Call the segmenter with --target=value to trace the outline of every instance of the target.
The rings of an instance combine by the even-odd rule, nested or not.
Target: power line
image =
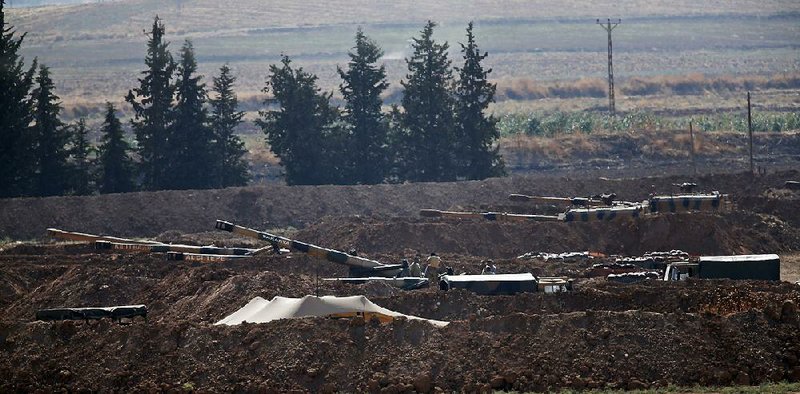
[[[608,73],[609,95],[609,111],[612,116],[615,116],[615,101],[614,86],[612,53],[613,55],[612,46],[612,32],[621,22],[620,18],[615,22],[609,19],[604,23],[597,19],[596,23],[606,30],[608,35]]]

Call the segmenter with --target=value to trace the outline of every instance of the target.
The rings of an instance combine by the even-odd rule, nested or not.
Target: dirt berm
[[[584,388],[639,388],[672,385],[724,385],[800,379],[800,323],[797,312],[800,288],[788,283],[709,281],[623,285],[597,280],[582,281],[573,293],[484,297],[460,290],[442,292],[432,288],[409,292],[377,285],[351,286],[321,281],[319,294],[365,294],[380,305],[410,314],[454,322],[443,330],[422,322],[400,320],[386,325],[314,318],[224,328],[210,325],[257,296],[300,296],[314,292],[315,263],[302,256],[272,256],[228,264],[166,263],[161,256],[86,253],[89,248],[64,251],[56,247],[50,251],[14,250],[34,254],[6,254],[0,257],[3,287],[0,309],[0,391],[158,390],[247,391],[427,391],[551,390],[561,387]],[[109,322],[31,322],[35,310],[46,306],[147,303],[150,321],[123,325]],[[342,274],[343,267],[323,263],[321,276]]]
[[[616,180],[520,177],[458,183],[364,186],[252,187],[210,191],[161,192],[98,196],[0,200],[0,238],[44,239],[46,227],[132,237],[156,236],[160,241],[225,246],[263,246],[228,233],[211,231],[215,219],[224,219],[337,249],[357,248],[360,255],[391,263],[436,250],[457,272],[478,273],[485,258],[492,258],[502,272],[576,277],[573,292],[554,294],[531,293],[512,296],[481,296],[462,290],[442,291],[435,287],[408,292],[378,283],[353,286],[321,279],[348,275],[346,267],[297,253],[274,255],[267,253],[230,263],[168,262],[163,254],[98,251],[91,245],[4,242],[0,249],[0,392],[106,391],[425,392],[553,391],[562,388],[656,388],[671,385],[748,385],[781,380],[800,381],[800,286],[789,282],[706,280],[621,284],[583,275],[592,262],[549,262],[515,258],[528,251],[590,250],[608,253],[637,254],[646,251],[681,249],[694,254],[779,253],[788,256],[781,271],[798,275],[800,242],[799,192],[780,188],[786,180],[800,178],[795,170],[753,178],[738,174],[694,178],[705,189],[730,193],[735,209],[724,213],[667,214],[610,223],[497,223],[481,219],[453,221],[418,217],[419,208],[531,212],[532,206],[507,200],[509,192],[575,197],[614,190],[622,199],[641,200],[653,191],[673,191],[671,184],[691,180],[667,177]],[[341,296],[363,294],[377,304],[407,314],[452,322],[444,328],[402,319],[383,325],[373,322],[311,318],[226,327],[212,325],[256,297],[299,297],[312,294]],[[34,322],[36,310],[45,308],[124,305],[147,304],[149,320],[123,324],[109,322]]]
[[[697,182],[703,190],[718,190],[731,195],[735,201],[746,198],[754,212],[779,213],[796,226],[800,223],[798,211],[775,206],[767,192],[780,187],[787,180],[800,178],[797,171],[785,171],[753,179],[741,174],[708,175],[693,179],[689,177],[659,177],[635,179],[612,179],[527,176],[468,182],[361,186],[280,186],[234,188],[217,190],[164,191],[78,197],[25,198],[0,200],[0,238],[33,239],[45,237],[45,228],[54,227],[69,230],[123,236],[154,236],[169,229],[187,232],[207,231],[212,228],[215,219],[224,219],[262,229],[292,227],[301,228],[327,217],[357,216],[378,218],[399,217],[416,217],[420,208],[494,210],[514,212],[530,212],[532,206],[522,203],[511,204],[506,197],[511,193],[518,193],[551,196],[584,196],[613,191],[623,200],[644,200],[650,192],[668,193],[677,189],[671,184],[692,180]]]

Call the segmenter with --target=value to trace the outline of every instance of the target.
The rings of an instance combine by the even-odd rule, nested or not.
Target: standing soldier
[[[425,270],[425,276],[429,279],[431,283],[436,283],[438,280],[438,276],[441,265],[441,258],[433,251],[426,260],[427,266]]]
[[[417,254],[414,259],[409,268],[409,276],[414,277],[421,277],[422,275],[422,270],[421,270],[419,254]]]

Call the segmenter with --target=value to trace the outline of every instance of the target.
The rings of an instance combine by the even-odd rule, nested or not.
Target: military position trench
[[[0,201],[0,238],[25,241],[4,243],[0,252],[0,391],[146,390],[372,392],[488,391],[493,390],[541,391],[559,388],[651,388],[669,385],[750,385],[773,381],[800,381],[800,286],[794,283],[800,279],[800,192],[781,188],[785,181],[800,178],[800,172],[788,171],[752,178],[741,173],[693,178],[703,189],[730,193],[735,209],[726,213],[671,214],[613,223],[501,223],[476,220],[451,221],[418,217],[421,208],[531,212],[535,207],[506,199],[509,192],[573,197],[614,190],[622,199],[641,200],[653,191],[668,192],[684,178],[595,179],[533,176],[456,183],[365,186],[265,187]],[[257,246],[259,242],[212,230],[217,218],[333,248],[357,248],[362,255],[388,263],[434,251],[459,272],[479,273],[483,259],[493,258],[500,271],[576,277],[574,292],[482,297],[463,290],[443,291],[433,288],[405,291],[379,284],[353,286],[316,280],[348,274],[345,267],[294,253],[220,263],[171,262],[159,254],[100,252],[89,246],[47,241],[45,228],[56,227],[67,230],[204,245]],[[778,253],[782,258],[782,282],[714,280],[620,284],[583,276],[587,265],[580,263],[544,263],[516,258],[529,251],[559,252],[581,250],[630,255],[673,248],[696,254]],[[226,327],[212,325],[256,297],[315,295],[365,295],[377,304],[407,314],[453,322],[445,328],[403,319],[388,323],[310,318]],[[35,311],[40,308],[118,305],[147,304],[149,319],[121,325],[107,320],[88,322],[34,322]]]

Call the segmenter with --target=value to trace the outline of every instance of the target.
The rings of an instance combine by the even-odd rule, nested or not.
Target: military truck
[[[759,254],[755,255],[715,256],[703,256],[694,261],[675,262],[668,265],[664,275],[664,281],[674,281],[685,280],[689,278],[708,279],[773,280],[780,280],[780,257],[775,254]]]

